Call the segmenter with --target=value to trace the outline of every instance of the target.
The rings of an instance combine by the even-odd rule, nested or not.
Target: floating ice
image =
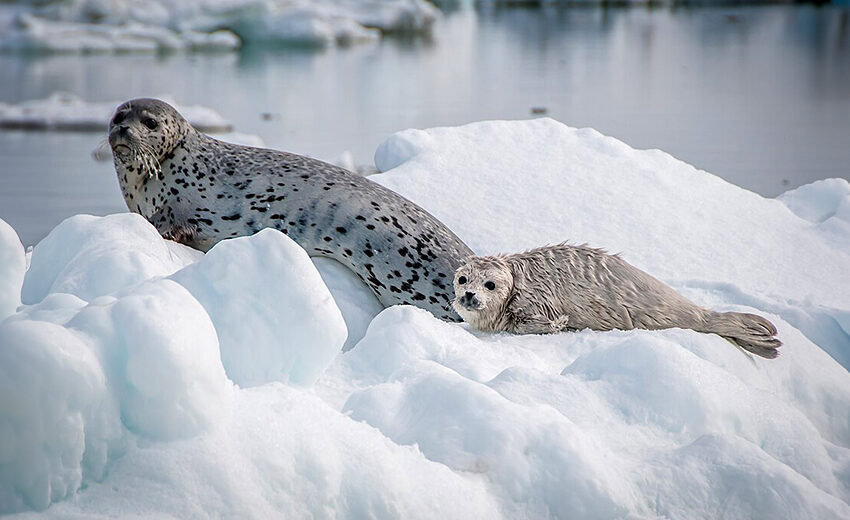
[[[48,0],[34,5],[27,2],[11,23],[0,27],[0,49],[20,51],[59,52],[163,52],[188,50],[215,51],[236,49],[244,42],[255,43],[324,45],[347,44],[377,40],[382,32],[427,33],[439,14],[436,8],[425,0],[379,0],[375,1],[343,0],[292,1],[286,0],[192,0],[176,2],[151,0],[80,0],[65,2]]]
[[[405,305],[383,310],[358,278],[329,259],[312,259],[283,234],[272,230],[219,244],[205,256],[164,240],[139,216],[73,217],[35,247],[18,308],[23,251],[11,231],[0,229],[0,258],[11,258],[13,267],[0,271],[0,295],[10,316],[0,323],[0,512],[24,512],[23,517],[207,517],[542,518],[850,518],[850,274],[850,231],[844,225],[845,181],[826,181],[792,191],[775,200],[761,198],[656,151],[639,151],[590,130],[577,130],[547,119],[397,133],[377,150],[377,180],[413,198],[444,221],[480,253],[511,251],[566,239],[609,248],[669,283],[696,302],[722,311],[757,312],[775,322],[784,345],[777,360],[752,359],[721,338],[688,330],[575,332],[540,337],[480,333]]]
[[[94,132],[106,132],[111,115],[123,101],[105,102],[86,102],[75,96],[64,93],[55,93],[42,100],[33,100],[15,104],[0,103],[0,128],[13,129]],[[204,132],[230,132],[232,125],[212,109],[198,105],[184,106],[177,104],[168,95],[159,98],[173,106],[198,130]]]

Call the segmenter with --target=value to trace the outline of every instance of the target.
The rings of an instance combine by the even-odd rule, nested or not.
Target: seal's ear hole
[[[112,124],[117,125],[121,123],[124,119],[125,117],[123,112],[119,112],[117,113],[116,113],[112,121]]]
[[[458,284],[462,285],[466,284],[468,280],[467,279],[465,276],[460,276],[458,279]]]
[[[495,283],[491,281],[487,281],[484,285],[485,288],[489,290],[494,290],[496,286],[495,287]]]
[[[149,129],[151,130],[155,130],[158,126],[158,125],[157,121],[151,118],[147,118],[143,120],[143,124]]]

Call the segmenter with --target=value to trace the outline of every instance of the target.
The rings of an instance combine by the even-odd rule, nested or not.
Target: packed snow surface
[[[448,224],[479,253],[511,252],[568,239],[614,250],[699,303],[716,309],[756,312],[773,320],[784,343],[778,360],[752,358],[719,337],[686,330],[575,332],[540,337],[480,333],[405,305],[382,310],[365,286],[333,260],[313,259],[283,234],[272,230],[218,244],[205,255],[162,239],[142,217],[130,214],[69,218],[33,249],[29,270],[16,233],[0,223],[0,333],[0,512],[54,518],[81,516],[423,518],[850,518],[850,241],[846,208],[850,183],[830,179],[766,200],[657,151],[638,151],[606,136],[543,119],[399,132],[376,151],[377,180],[415,200]]]
[[[217,51],[236,49],[244,43],[329,45],[374,41],[384,32],[428,32],[439,14],[436,8],[425,0],[106,0],[45,0],[38,2],[14,2],[7,10],[13,10],[6,23],[0,23],[0,50],[48,52],[122,53],[133,52]]]
[[[0,128],[15,129],[64,131],[105,132],[114,110],[125,101],[89,102],[70,94],[62,93],[55,93],[44,99],[32,100],[14,104],[0,103]],[[182,106],[167,95],[159,98],[172,105],[188,121],[201,132],[231,132],[233,125],[215,111],[207,107],[196,105]],[[252,145],[258,142],[256,137],[235,133],[233,141]]]

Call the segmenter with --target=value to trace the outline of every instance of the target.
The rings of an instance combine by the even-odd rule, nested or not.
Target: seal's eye
[[[464,276],[460,276],[458,279],[458,284],[462,285],[467,283],[467,278]]]
[[[491,281],[487,281],[484,285],[485,288],[489,290],[494,290],[495,288],[495,283]]]
[[[112,124],[117,125],[121,123],[124,119],[125,117],[123,112],[119,112],[117,113],[116,113],[112,121]]]
[[[157,129],[158,125],[157,121],[151,118],[146,118],[143,122],[144,125],[151,130]]]

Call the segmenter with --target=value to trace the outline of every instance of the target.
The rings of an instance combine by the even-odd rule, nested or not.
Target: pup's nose
[[[119,135],[123,136],[127,136],[127,135],[129,132],[129,127],[127,126],[123,126],[123,125],[119,127]]]
[[[475,294],[473,292],[467,291],[466,293],[465,291],[464,297],[465,299],[470,300],[473,298],[474,298]]]

